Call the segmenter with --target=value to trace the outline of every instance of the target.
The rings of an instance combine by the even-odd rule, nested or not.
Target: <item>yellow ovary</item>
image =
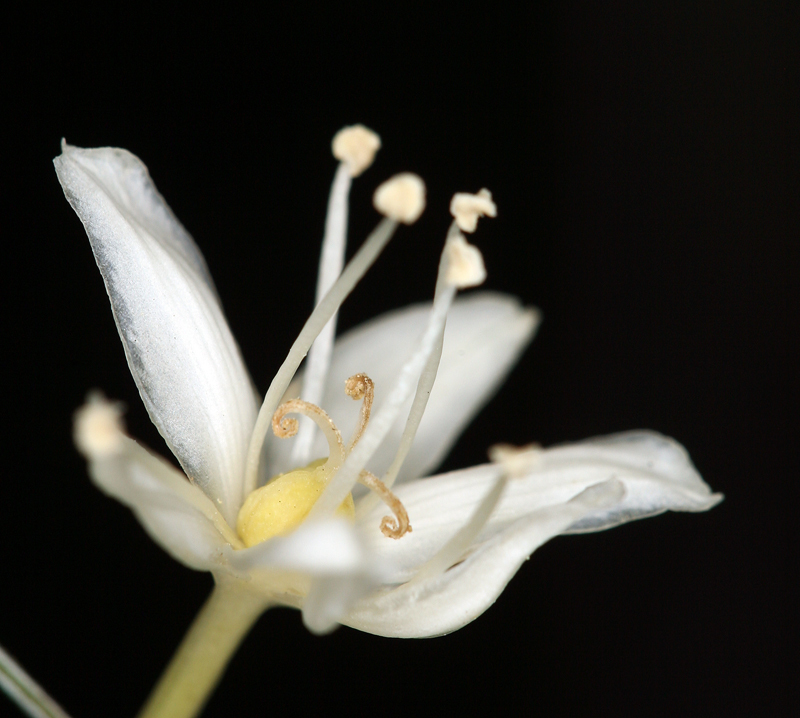
[[[299,526],[306,517],[325,488],[330,477],[324,470],[325,459],[320,459],[303,468],[282,474],[275,477],[262,487],[252,492],[245,501],[238,515],[236,529],[245,546],[250,547],[273,537],[288,534]],[[352,495],[348,495],[336,511],[336,515],[353,521],[355,512]]]

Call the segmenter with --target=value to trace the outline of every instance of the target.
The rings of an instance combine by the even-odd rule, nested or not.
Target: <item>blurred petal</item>
[[[366,559],[361,540],[351,524],[342,520],[327,520],[329,521],[306,522],[288,535],[274,538],[246,549],[229,553],[228,558],[232,566],[239,571],[249,572],[262,570],[269,571],[276,570],[294,572],[314,576],[348,575],[360,571]]]
[[[327,633],[338,625],[339,619],[348,612],[354,603],[380,584],[384,572],[365,551],[360,535],[348,521],[333,520],[307,522],[285,537],[278,537],[244,550],[234,551],[226,549],[225,556],[234,572],[247,576],[255,582],[262,582],[266,590],[280,602],[302,608],[304,624],[314,633]]]
[[[412,449],[398,477],[399,481],[418,477],[431,470],[442,461],[457,438],[472,419],[497,390],[535,333],[539,320],[536,310],[522,307],[516,298],[498,293],[483,292],[456,299],[448,315],[442,358],[434,387]],[[380,316],[343,335],[335,345],[329,378],[322,405],[346,435],[357,420],[359,405],[344,394],[345,379],[358,372],[364,372],[376,382],[374,412],[379,411],[383,399],[394,384],[394,380],[424,330],[431,304],[418,304]],[[370,470],[379,475],[388,467],[394,457],[413,397],[410,397],[398,420],[370,462]],[[290,440],[269,438],[270,476],[289,469]],[[327,456],[327,448],[321,436],[316,435],[313,456]],[[290,392],[299,390],[300,383],[293,383]]]
[[[123,448],[119,454],[103,458],[89,459],[89,474],[99,488],[131,508],[150,536],[177,560],[196,570],[209,570],[219,565],[222,548],[228,544],[224,535],[230,540],[238,542],[213,504],[201,490],[190,483],[184,475],[161,458],[150,453],[131,439],[122,436]]]
[[[625,492],[621,481],[611,480],[589,487],[566,503],[540,509],[519,520],[480,546],[461,563],[443,573],[419,582],[412,581],[359,602],[354,609],[342,622],[357,629],[384,636],[405,637],[432,637],[452,632],[474,620],[494,602],[524,561],[541,545],[584,517],[621,501]]]
[[[241,488],[245,452],[256,414],[256,401],[252,386],[199,250],[156,190],[143,163],[128,151],[112,148],[86,150],[63,144],[63,153],[53,161],[66,196],[86,228],[99,269],[103,277],[129,365],[148,412],[188,475],[214,500],[220,499],[222,512],[232,523],[242,499]]]
[[[266,592],[279,602],[302,608],[304,622],[310,630],[316,633],[325,633],[335,628],[339,620],[357,600],[361,598],[379,583],[378,576],[357,532],[349,522],[338,520],[305,522],[289,535],[272,539],[247,549],[237,551],[225,550],[226,559],[233,570],[257,583],[262,583]]]
[[[602,530],[628,521],[668,511],[705,511],[721,500],[721,494],[713,494],[694,468],[684,448],[672,439],[653,432],[627,432],[541,451],[538,462],[528,476],[510,480],[504,494],[477,540],[485,541],[529,513],[566,502],[588,486],[613,478],[620,480],[626,487],[625,499],[617,505],[589,514],[564,530],[570,532]],[[408,512],[414,531],[397,541],[387,540],[377,528],[384,509],[379,506],[358,520],[371,551],[396,565],[395,581],[405,581],[425,562],[463,525],[499,475],[499,467],[488,464],[412,482],[397,487],[396,492]]]
[[[358,601],[368,594],[378,584],[368,571],[348,576],[334,576],[318,578],[312,582],[311,587],[303,603],[302,611],[303,621],[308,630],[316,634],[326,634],[335,629]]]

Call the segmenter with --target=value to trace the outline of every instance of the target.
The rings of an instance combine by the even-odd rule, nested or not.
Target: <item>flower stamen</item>
[[[344,128],[337,133],[332,142],[332,154],[341,161],[331,187],[320,256],[315,305],[320,303],[342,273],[347,242],[348,202],[352,178],[362,173],[372,162],[381,142],[377,134],[360,124]],[[333,348],[338,313],[334,313],[314,341],[309,350],[301,395],[309,402],[319,404],[322,400]],[[292,448],[291,462],[294,466],[309,463],[313,434],[310,426],[300,430]]]
[[[86,458],[93,460],[110,458],[123,452],[123,440],[124,424],[122,418],[123,409],[121,404],[117,402],[109,402],[99,391],[93,391],[88,395],[86,403],[76,411],[74,421],[74,440],[78,449]]]
[[[449,228],[439,265],[434,298],[434,303],[448,287],[463,281],[462,287],[478,284],[485,279],[486,274],[481,255],[477,249],[468,244],[460,230],[458,222],[454,220]],[[429,397],[435,381],[442,352],[445,326],[443,324],[434,346],[421,372],[403,433],[394,459],[383,476],[383,481],[389,489],[393,485],[410,450],[425,411]],[[374,500],[366,499],[359,504],[358,511],[362,516],[376,505]],[[481,190],[485,197],[492,197],[488,190]]]
[[[451,200],[450,210],[460,230],[471,233],[476,230],[479,216],[497,217],[497,206],[492,200],[492,194],[488,189],[484,188],[475,194],[465,193],[456,193]]]
[[[422,179],[415,174],[406,172],[398,174],[386,181],[378,187],[373,196],[373,204],[376,210],[392,220],[406,224],[412,224],[417,220],[424,210],[426,202],[425,193],[425,185]]]
[[[345,127],[336,134],[332,141],[332,155],[343,163],[352,177],[358,176],[372,164],[376,153],[381,147],[380,137],[373,131],[360,124]]]
[[[291,348],[286,358],[273,379],[262,404],[251,437],[247,456],[244,485],[245,493],[253,491],[257,485],[262,447],[268,431],[271,418],[300,364],[316,338],[347,296],[377,258],[394,233],[398,222],[385,217],[378,225],[346,267],[322,300],[315,308]]]
[[[358,444],[348,456],[345,463],[328,485],[323,495],[313,508],[312,514],[319,516],[329,515],[349,493],[357,482],[359,475],[387,435],[403,405],[415,386],[419,392],[421,374],[428,369],[426,373],[435,375],[445,328],[447,314],[458,290],[480,283],[485,276],[485,270],[480,252],[467,243],[456,227],[448,236],[442,255],[434,300],[426,327],[414,352],[398,373],[395,384]],[[359,506],[359,513],[371,507],[366,498]],[[413,431],[409,433],[409,446],[417,427],[413,426]],[[402,462],[397,461],[397,470]]]

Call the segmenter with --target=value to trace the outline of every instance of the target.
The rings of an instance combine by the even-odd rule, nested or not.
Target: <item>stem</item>
[[[149,697],[137,718],[191,718],[199,713],[220,679],[228,663],[244,637],[261,614],[268,606],[262,595],[258,595],[236,581],[224,581],[217,583]]]

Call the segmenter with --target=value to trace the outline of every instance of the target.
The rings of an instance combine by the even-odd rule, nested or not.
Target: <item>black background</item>
[[[117,145],[144,159],[159,188],[205,253],[246,360],[262,392],[310,309],[326,198],[335,165],[327,148],[336,129],[359,120],[381,133],[385,149],[353,189],[351,246],[376,222],[369,196],[379,181],[400,170],[416,170],[428,183],[429,210],[414,228],[402,231],[341,312],[344,329],[388,308],[430,297],[451,193],[490,187],[500,208],[497,220],[483,222],[474,241],[484,250],[490,286],[543,308],[541,333],[499,394],[457,446],[444,468],[478,464],[496,441],[557,443],[626,429],[650,427],[680,439],[707,481],[728,498],[708,514],[663,516],[592,536],[558,538],[537,551],[486,615],[450,637],[421,641],[386,640],[343,628],[323,639],[308,634],[295,611],[268,611],[247,639],[206,710],[209,716],[347,711],[356,714],[458,710],[555,716],[789,715],[797,673],[797,598],[798,368],[798,16],[796,2],[539,3],[513,15],[492,4],[436,11],[392,4],[342,11],[148,13],[133,5],[106,14],[28,13],[7,23],[4,243],[5,415],[2,536],[4,551],[0,640],[74,716],[133,716],[210,589],[211,579],[177,564],[148,539],[129,512],[93,488],[70,440],[70,414],[92,386],[128,403],[129,431],[161,452],[164,448],[138,400],[82,227],[63,198],[50,163],[62,135],[78,146]]]

